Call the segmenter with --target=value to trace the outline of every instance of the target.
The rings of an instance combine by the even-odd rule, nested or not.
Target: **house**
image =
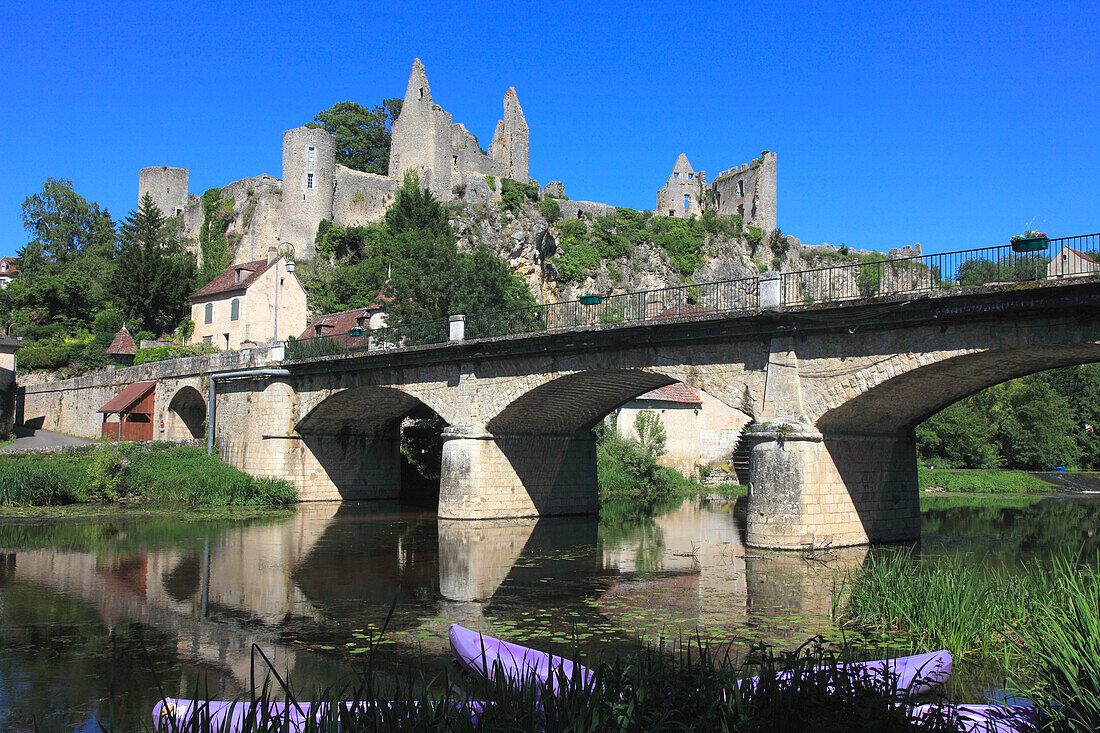
[[[124,366],[129,366],[133,364],[137,348],[127,328],[124,324],[106,351],[109,356],[116,362]]]
[[[1100,263],[1096,262],[1091,256],[1068,246],[1064,246],[1059,253],[1054,256],[1047,268],[1047,278],[1055,278],[1081,276],[1100,272]]]
[[[694,474],[699,467],[728,461],[736,447],[741,431],[750,420],[749,416],[700,391],[681,383],[675,383],[643,394],[624,404],[616,415],[616,429],[625,437],[637,437],[634,426],[636,415],[643,410],[651,410],[659,415],[666,434],[666,454],[657,460],[659,464],[674,468],[686,476]]]
[[[366,331],[384,327],[386,318],[379,298],[367,307],[349,310],[336,313],[321,315],[313,319],[299,337],[304,340],[328,336],[346,335],[356,329]]]
[[[195,326],[189,343],[209,343],[222,349],[233,350],[241,348],[243,342],[270,343],[284,340],[287,335],[299,333],[306,321],[306,293],[293,273],[293,263],[280,256],[276,257],[273,247],[267,259],[231,265],[209,283],[191,295],[191,318]]]
[[[17,258],[7,256],[0,258],[0,289],[7,288],[10,282],[19,276],[19,271],[17,264]]]

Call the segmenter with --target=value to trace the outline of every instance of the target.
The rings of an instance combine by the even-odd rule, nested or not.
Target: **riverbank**
[[[113,503],[136,506],[246,506],[287,505],[296,502],[296,491],[290,483],[280,479],[254,478],[224,463],[217,456],[208,456],[203,448],[154,442],[150,443],[100,444],[54,452],[0,455],[0,507],[45,507]]]
[[[934,469],[918,467],[918,486],[921,491],[931,491],[940,490],[952,492],[995,493],[1019,494],[1030,493],[1048,493],[1054,491],[1055,487],[1031,473],[1017,470],[983,469]]]

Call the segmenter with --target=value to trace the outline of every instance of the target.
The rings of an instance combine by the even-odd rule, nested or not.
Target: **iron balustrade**
[[[784,306],[832,303],[890,295],[911,294],[990,284],[1067,278],[1100,273],[1100,233],[1050,239],[1025,245],[1005,245],[937,254],[902,257],[848,255],[853,262],[780,274],[780,302]],[[581,327],[624,325],[697,316],[753,312],[760,307],[759,276],[604,296],[585,296],[581,299],[466,316],[464,339],[480,339]],[[360,335],[336,334],[304,339],[287,339],[286,358],[297,359],[443,343],[449,340],[449,318],[361,330]]]
[[[1006,245],[936,254],[892,258],[875,253],[864,256],[850,254],[854,261],[833,266],[785,273],[781,273],[781,302],[785,306],[840,302],[881,296],[916,293],[992,284],[1067,278],[1100,272],[1100,233],[1050,239],[1045,243]]]

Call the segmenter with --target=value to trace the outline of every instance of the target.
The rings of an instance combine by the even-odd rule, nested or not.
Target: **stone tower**
[[[283,162],[282,197],[283,211],[279,234],[280,245],[291,245],[296,256],[312,256],[318,224],[323,219],[333,220],[333,202],[336,165],[335,159],[336,137],[324,129],[304,126],[285,131],[282,150]]]
[[[165,217],[180,216],[187,207],[189,176],[189,169],[164,166],[142,168],[139,173],[138,203],[148,193]]]
[[[656,214],[680,218],[686,218],[702,213],[702,201],[705,184],[705,171],[695,172],[685,154],[680,153],[665,184],[658,192]]]
[[[504,111],[503,120],[499,121],[489,151],[489,157],[500,171],[502,176],[526,183],[530,181],[528,173],[529,149],[529,130],[514,87],[507,91],[504,100]]]
[[[747,164],[723,172],[714,180],[712,187],[717,213],[721,216],[741,215],[745,226],[757,226],[767,232],[774,231],[777,227],[777,158],[775,152],[763,151],[760,157]]]

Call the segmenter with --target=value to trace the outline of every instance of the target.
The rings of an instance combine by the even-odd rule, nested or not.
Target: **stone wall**
[[[718,215],[726,217],[738,214],[742,215],[745,226],[758,226],[767,232],[777,229],[777,172],[776,153],[766,151],[761,157],[748,164],[722,172],[711,185]]]
[[[186,208],[188,201],[188,185],[189,169],[164,166],[155,166],[140,169],[139,176],[138,202],[148,193],[163,214],[167,217],[178,215]]]
[[[705,185],[705,172],[695,172],[685,154],[680,153],[665,184],[658,192],[655,214],[681,218],[688,218],[702,213],[703,193]]]
[[[397,180],[388,177],[354,170],[338,164],[336,174],[336,183],[332,208],[332,222],[340,227],[363,226],[381,221],[384,217],[386,209],[392,202],[397,185]]]
[[[285,132],[282,151],[283,161],[282,199],[283,207],[279,237],[281,245],[291,245],[298,257],[312,257],[318,224],[322,219],[333,220],[333,199],[336,174],[335,152],[336,148],[335,136],[323,129],[302,126]]]

